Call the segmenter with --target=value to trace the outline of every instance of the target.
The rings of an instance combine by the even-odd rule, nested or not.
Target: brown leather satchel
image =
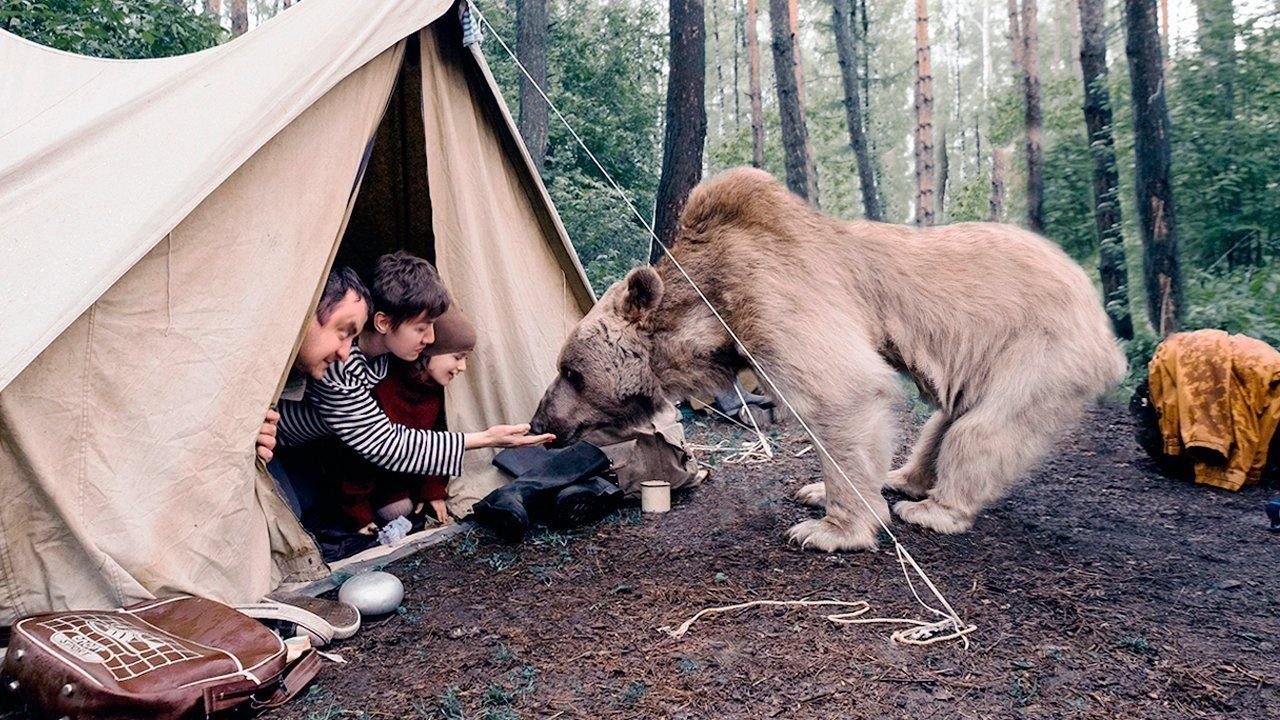
[[[150,718],[163,719],[205,716],[249,701],[257,708],[282,705],[308,683],[319,669],[319,658],[310,650],[291,665],[286,664],[286,649],[280,638],[263,624],[220,603],[196,597],[172,597],[112,611],[70,611],[29,616],[15,623],[3,667],[3,681],[34,709],[51,718]]]

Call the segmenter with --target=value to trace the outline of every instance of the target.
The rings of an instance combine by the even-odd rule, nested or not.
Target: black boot
[[[551,519],[554,524],[563,527],[572,527],[584,525],[599,519],[618,507],[622,502],[623,494],[616,484],[600,476],[595,476],[588,479],[577,482],[562,489],[556,494]]]
[[[598,448],[586,442],[579,442],[566,448],[555,451],[522,448],[520,452],[502,451],[493,462],[503,469],[513,467],[525,471],[511,483],[495,490],[474,506],[473,510],[476,521],[506,540],[513,541],[520,539],[533,522],[553,517],[556,492],[582,479],[604,472],[609,466],[608,457]]]

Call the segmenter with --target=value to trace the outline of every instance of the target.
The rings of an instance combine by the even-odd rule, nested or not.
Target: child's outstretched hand
[[[478,433],[468,433],[465,437],[465,445],[466,449],[489,447],[509,448],[542,445],[552,442],[555,438],[554,434],[527,435],[530,429],[530,424],[518,425],[496,425]]]

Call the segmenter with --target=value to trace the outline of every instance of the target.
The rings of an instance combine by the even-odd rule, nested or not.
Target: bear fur
[[[1003,224],[972,223],[922,229],[863,221],[843,221],[815,211],[764,171],[736,168],[698,185],[688,198],[672,253],[653,267],[637,268],[608,291],[568,337],[559,357],[559,376],[548,388],[533,419],[534,432],[555,432],[560,442],[571,442],[594,425],[624,425],[649,416],[661,398],[708,397],[728,386],[748,360],[684,276],[686,271],[766,372],[776,397],[785,397],[819,437],[843,472],[823,457],[824,481],[800,488],[798,500],[826,507],[826,517],[792,526],[788,538],[802,546],[831,551],[876,547],[880,522],[890,518],[881,490],[886,485],[918,500],[898,502],[893,510],[902,520],[948,534],[968,530],[981,509],[1004,494],[1017,476],[1034,465],[1095,399],[1121,380],[1127,367],[1097,293],[1084,271],[1056,246],[1035,234]],[[924,426],[904,466],[890,472],[898,372],[908,374],[936,409]]]

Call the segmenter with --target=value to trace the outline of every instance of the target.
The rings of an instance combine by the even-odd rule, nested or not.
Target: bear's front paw
[[[826,490],[824,482],[817,482],[804,485],[795,493],[795,499],[802,504],[815,507],[825,507],[826,501]]]
[[[945,534],[958,534],[970,530],[974,519],[956,510],[944,506],[932,498],[920,501],[904,501],[896,503],[893,507],[894,513],[904,521]]]
[[[862,527],[847,529],[838,526],[828,518],[816,520],[807,520],[791,527],[786,534],[788,540],[804,549],[811,549],[826,552],[853,550],[873,549],[877,547],[876,534],[872,528]]]

